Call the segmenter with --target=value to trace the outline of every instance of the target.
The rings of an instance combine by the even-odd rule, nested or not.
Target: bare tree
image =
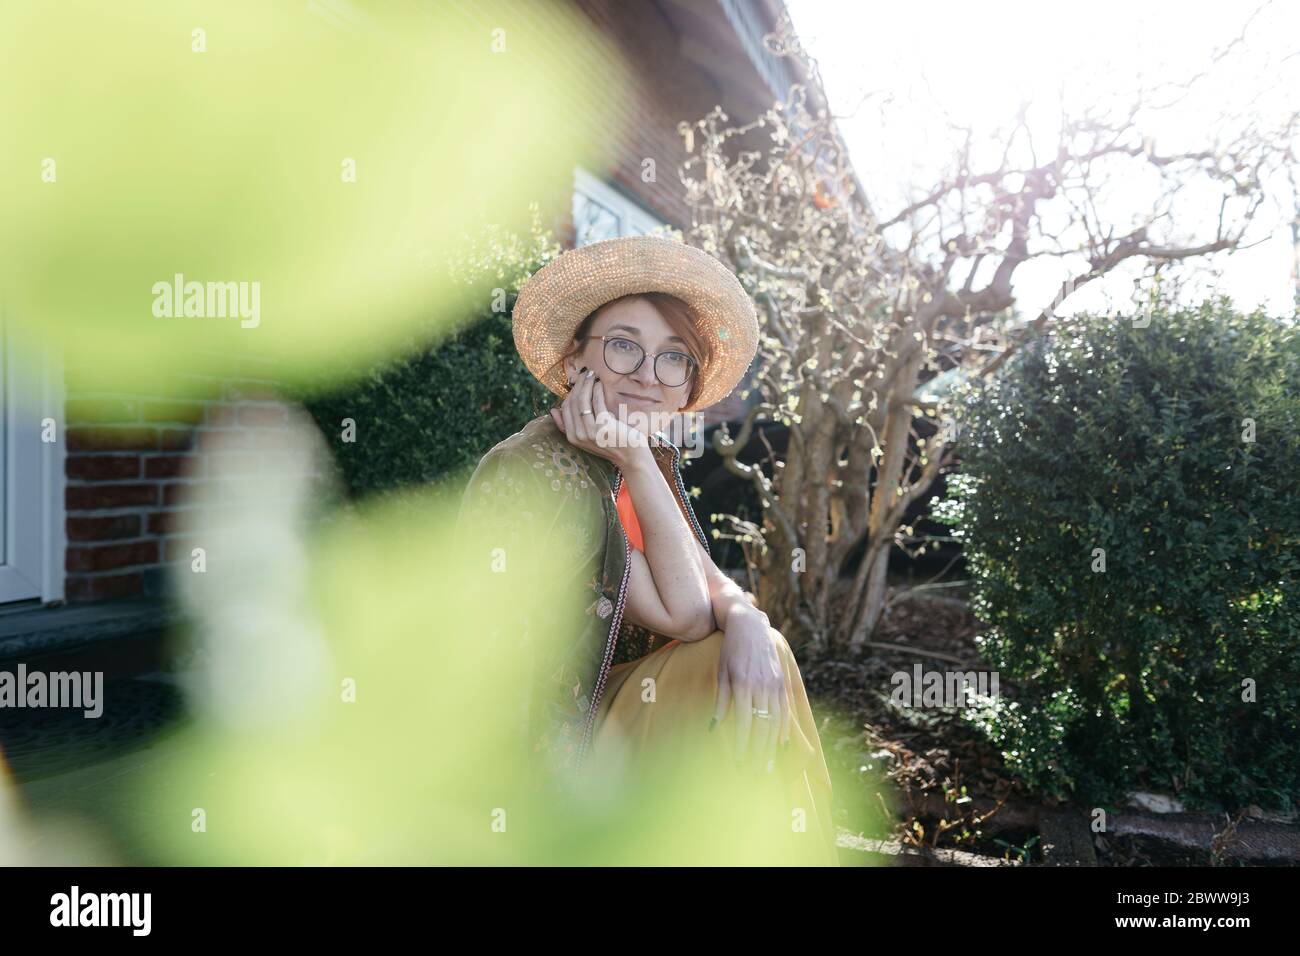
[[[760,307],[762,334],[754,381],[760,396],[735,434],[720,428],[713,443],[730,471],[752,483],[762,507],[762,524],[732,517],[724,536],[745,539],[758,575],[758,603],[790,638],[858,647],[869,639],[886,606],[886,575],[892,546],[915,544],[903,517],[950,462],[952,430],[943,385],[958,376],[991,372],[1074,291],[1135,258],[1152,270],[1244,245],[1266,188],[1284,166],[1300,120],[1292,113],[1273,129],[1223,116],[1208,122],[1199,149],[1165,152],[1139,127],[1142,116],[1175,103],[1208,74],[1181,83],[1136,89],[1127,108],[1070,110],[1061,99],[1055,149],[1039,156],[1023,108],[993,150],[971,130],[952,126],[954,147],[948,172],[897,211],[879,212],[859,185],[834,119],[821,99],[817,63],[800,48],[787,19],[766,41],[775,54],[791,57],[802,78],[786,100],[749,124],[734,126],[719,109],[681,128],[688,156],[680,171],[694,215],[687,239],[728,261]],[[1041,303],[1028,323],[1017,321],[1013,279],[1023,262],[1053,256],[1067,276],[1052,303]],[[762,421],[781,421],[790,429],[786,454],[750,465],[736,458]],[[1217,224],[1203,236],[1179,234],[1181,208],[1193,200],[1217,202]],[[1111,185],[1141,183],[1142,209],[1118,209]],[[846,601],[835,587],[860,556]],[[1216,62],[1242,43],[1240,36],[1216,55]]]

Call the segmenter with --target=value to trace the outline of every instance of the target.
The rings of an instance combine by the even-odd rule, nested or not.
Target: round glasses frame
[[[667,350],[651,356],[640,344],[623,336],[602,335],[588,337],[603,341],[603,358],[607,367],[618,374],[630,375],[636,372],[648,357],[654,358],[653,367],[655,376],[661,384],[667,387],[678,387],[685,384],[698,366],[698,362],[690,354],[677,350]],[[626,371],[619,371],[613,368],[608,353],[609,346],[612,341],[626,342],[641,352],[641,357],[633,367]],[[680,382],[667,381],[657,368],[659,359],[670,355],[679,355],[685,358],[687,363],[686,373]]]

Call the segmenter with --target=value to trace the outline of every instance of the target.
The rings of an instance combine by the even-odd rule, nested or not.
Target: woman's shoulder
[[[547,413],[530,421],[519,430],[491,447],[478,462],[463,490],[458,523],[471,522],[480,529],[514,525],[522,522],[552,529],[561,516],[584,525],[599,511],[602,494],[609,490],[608,477],[591,463],[591,457],[573,447]]]
[[[527,422],[520,430],[496,443],[480,458],[475,474],[490,469],[505,469],[522,462],[530,466],[544,454],[558,449],[557,441],[564,442],[563,436],[548,413]]]
[[[496,452],[509,453],[530,447],[539,442],[551,443],[557,440],[565,441],[564,436],[548,412],[532,419],[516,432],[496,444],[487,454]]]
[[[468,490],[477,488],[481,491],[524,488],[564,495],[570,497],[608,488],[611,479],[602,461],[573,446],[547,412],[528,422],[517,432],[497,443],[483,455],[471,476]]]

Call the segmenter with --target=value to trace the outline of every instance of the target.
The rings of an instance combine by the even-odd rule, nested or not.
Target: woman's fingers
[[[567,436],[572,444],[577,442],[577,422],[574,413],[575,404],[582,385],[582,373],[579,373],[574,385],[561,403],[561,412],[565,419]]]
[[[576,406],[573,410],[578,447],[586,447],[590,439],[590,422],[592,416],[586,414],[586,410],[591,408],[591,399],[590,394],[592,374],[589,370],[580,376],[578,387],[574,390]]]
[[[595,433],[597,438],[601,437],[604,429],[605,417],[608,411],[604,395],[604,387],[597,381],[593,386],[592,406],[594,414],[593,421],[597,429]],[[610,436],[604,435],[606,440],[602,445],[601,441],[596,442],[606,448],[610,443]]]
[[[592,446],[599,447],[596,440],[597,434],[597,414],[596,396],[600,389],[594,372],[590,377],[584,396],[583,409],[592,413],[582,415],[587,437]]]
[[[571,443],[575,442],[576,436],[576,425],[574,421],[573,408],[573,397],[577,390],[576,388],[565,399],[561,406],[561,409],[565,424],[565,432]]]

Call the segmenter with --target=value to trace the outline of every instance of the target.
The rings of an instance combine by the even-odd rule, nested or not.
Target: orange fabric
[[[644,552],[642,533],[631,500],[627,484],[622,483],[616,503],[619,516],[630,543],[633,548]]]

